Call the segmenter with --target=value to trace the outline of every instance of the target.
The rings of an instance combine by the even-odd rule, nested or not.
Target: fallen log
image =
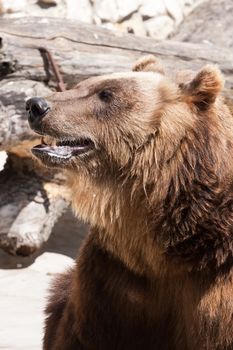
[[[60,174],[56,176],[41,168],[35,167],[31,167],[31,160],[20,158],[14,154],[10,154],[4,169],[0,174],[0,186],[1,190],[0,199],[0,247],[11,254],[25,256],[29,255],[41,247],[43,243],[47,241],[54,225],[59,217],[69,205],[69,194],[67,189],[64,184],[64,179]]]
[[[233,78],[233,54],[230,50],[213,46],[170,41],[158,42],[148,38],[138,38],[133,35],[114,32],[91,25],[61,19],[31,18],[0,19],[0,128],[0,150],[6,150],[9,154],[9,162],[4,172],[0,174],[0,216],[2,224],[0,226],[0,246],[11,253],[27,255],[39,247],[49,237],[54,223],[65,208],[69,200],[62,182],[56,180],[57,173],[50,174],[50,180],[40,169],[32,170],[32,162],[29,158],[29,149],[32,142],[36,142],[36,135],[29,129],[25,112],[25,99],[37,95],[43,96],[48,94],[55,89],[55,81],[48,61],[42,48],[49,49],[58,64],[61,73],[68,88],[82,80],[91,76],[129,70],[136,59],[145,54],[154,54],[162,60],[169,74],[173,75],[174,71],[186,69],[198,70],[207,63],[214,63],[219,65],[226,78],[226,87],[225,94],[232,100]],[[57,189],[54,196],[54,187]]]
[[[0,87],[0,126],[1,124],[0,133],[0,150],[10,151],[12,147],[18,147],[18,151],[26,141],[35,140],[36,136],[31,130],[28,125],[27,116],[25,110],[25,101],[29,96],[44,95],[51,93],[51,90],[41,82],[25,79],[16,79],[13,77],[9,77],[6,79],[1,80]]]

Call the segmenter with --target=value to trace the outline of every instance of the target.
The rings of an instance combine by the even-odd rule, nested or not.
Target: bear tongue
[[[56,156],[67,157],[72,155],[72,148],[68,146],[52,146],[48,147],[48,153]]]
[[[59,156],[63,156],[66,157],[71,156],[77,153],[81,153],[87,149],[89,147],[86,145],[78,145],[74,146],[55,146],[49,147],[49,153],[55,154]]]
[[[41,144],[32,148],[32,152],[35,154],[47,154],[50,156],[60,158],[70,158],[72,155],[72,148],[68,146],[50,146],[46,144]]]

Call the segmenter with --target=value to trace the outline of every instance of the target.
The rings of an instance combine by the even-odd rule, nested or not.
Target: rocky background
[[[204,0],[37,0],[0,0],[0,14],[5,17],[28,16],[37,16],[58,17],[78,20],[103,26],[109,29],[133,33],[139,36],[149,36],[158,40],[162,40],[167,38],[176,31],[177,27],[181,24],[183,20],[196,6],[200,4]]]

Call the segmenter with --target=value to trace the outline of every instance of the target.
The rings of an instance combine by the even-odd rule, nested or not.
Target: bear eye
[[[104,90],[100,91],[98,95],[101,101],[107,102],[111,102],[110,101],[113,96],[112,92],[108,90]]]

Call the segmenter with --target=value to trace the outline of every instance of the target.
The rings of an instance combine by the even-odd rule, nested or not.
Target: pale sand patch
[[[4,151],[0,151],[0,171],[3,170],[5,162],[6,162],[7,156],[6,152]]]
[[[0,250],[0,309],[1,313],[0,322],[0,350],[42,350],[42,343],[44,319],[43,311],[45,307],[47,291],[51,280],[57,272],[62,272],[68,267],[73,264],[74,259],[78,253],[82,241],[86,235],[87,230],[87,226],[76,219],[69,209],[60,219],[55,226],[52,234],[49,240],[43,247],[43,249],[28,257],[14,257]]]
[[[44,316],[43,312],[49,283],[57,272],[61,272],[73,265],[73,259],[64,255],[55,253],[50,253],[46,252],[39,256],[32,265],[24,269],[0,270],[0,308],[1,312],[0,323],[0,348],[10,350],[42,350],[43,327],[44,323]]]

